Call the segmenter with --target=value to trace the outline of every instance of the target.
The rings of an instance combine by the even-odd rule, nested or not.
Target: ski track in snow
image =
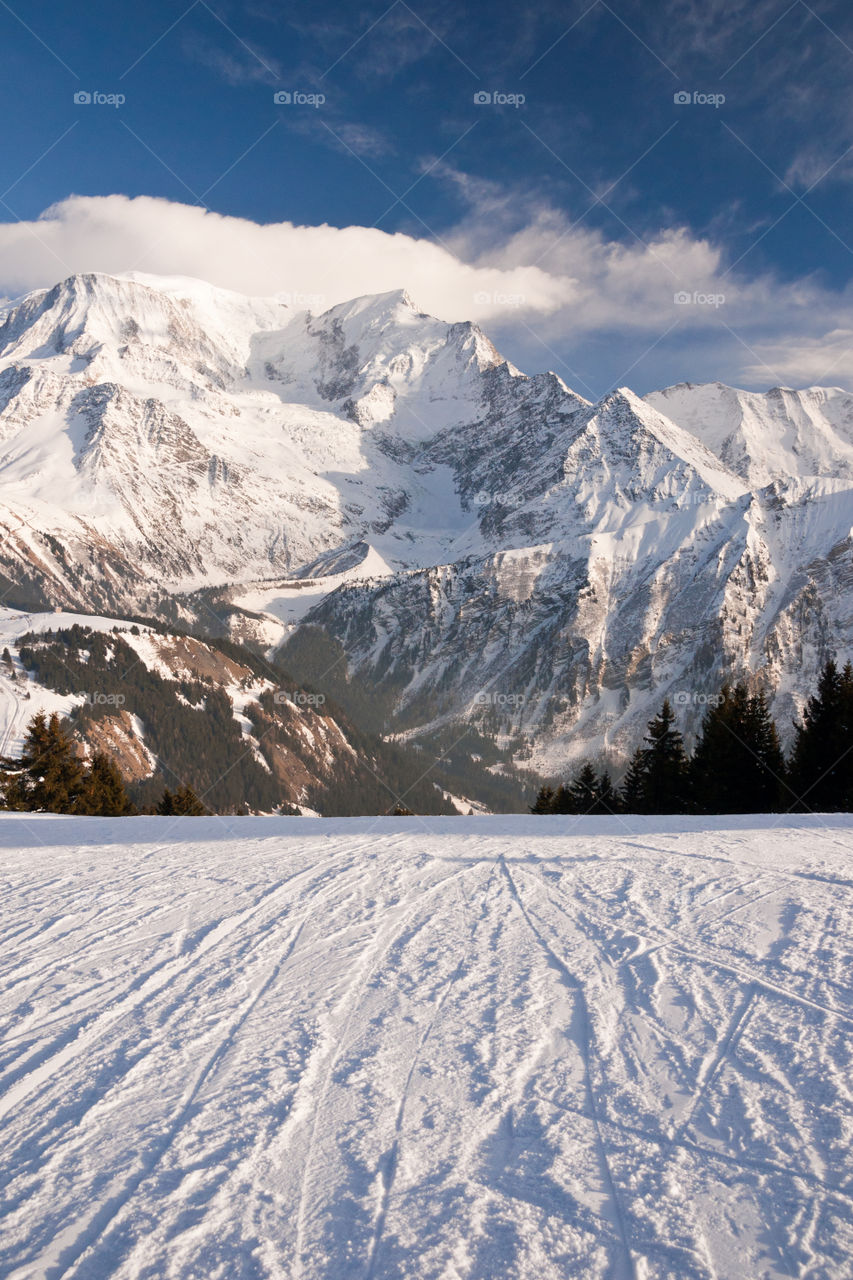
[[[726,819],[717,827],[680,819],[585,820],[520,818],[339,820],[24,820],[0,818],[3,891],[0,919],[0,1276],[15,1280],[516,1280],[848,1280],[853,1250],[853,819]]]

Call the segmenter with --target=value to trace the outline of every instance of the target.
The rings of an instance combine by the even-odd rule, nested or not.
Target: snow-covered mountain
[[[729,468],[753,487],[791,478],[853,478],[853,394],[834,387],[814,387],[799,391],[777,387],[764,394],[745,392],[717,383],[697,386],[686,382],[646,396],[646,401],[700,439]]]
[[[502,358],[479,328],[426,317],[403,291],[353,300],[316,316],[273,299],[248,299],[195,281],[86,275],[28,296],[0,315],[0,562],[8,600],[101,612],[147,613],[249,636],[270,647],[286,640],[291,657],[306,650],[304,624],[323,627],[399,732],[422,734],[467,719],[546,770],[587,752],[624,755],[664,692],[674,695],[688,729],[724,676],[752,672],[777,698],[777,715],[787,724],[828,652],[846,652],[853,640],[853,396],[837,389],[756,393],[683,384],[640,399],[624,387],[593,406],[550,373],[528,378]]]
[[[4,508],[4,563],[33,571],[63,604],[146,603],[159,592],[303,571],[315,560],[396,526],[386,548],[392,563],[428,562],[449,548],[454,528],[468,523],[446,467],[433,466],[418,476],[410,465],[423,440],[480,416],[488,372],[501,384],[517,378],[474,325],[447,325],[419,314],[403,292],[355,301],[316,318],[272,300],[250,300],[191,281],[157,281],[93,275],[74,278],[11,307],[0,330],[0,497]]]

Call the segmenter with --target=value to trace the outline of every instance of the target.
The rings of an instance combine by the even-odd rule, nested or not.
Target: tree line
[[[853,668],[849,663],[841,670],[830,660],[822,669],[815,694],[808,699],[787,759],[762,692],[750,693],[744,683],[724,687],[714,705],[706,712],[693,753],[688,755],[668,699],[649,724],[642,745],[634,752],[620,787],[586,761],[571,780],[556,787],[542,786],[530,811],[537,813],[570,814],[647,813],[727,813],[853,810]],[[200,815],[209,812],[189,785],[180,785],[136,806],[114,761],[102,752],[83,757],[67,722],[57,714],[39,713],[29,722],[21,758],[0,758],[0,804],[10,810],[105,816],[133,814]]]
[[[668,698],[650,722],[642,744],[635,751],[618,789],[606,771],[598,772],[587,760],[570,780],[556,787],[542,786],[530,811],[534,813],[569,814],[639,813],[644,814],[693,814],[850,811],[853,807],[853,668],[849,662],[840,671],[834,660],[828,660],[820,673],[816,691],[807,702],[788,757],[782,751],[779,735],[762,692],[750,693],[745,682],[725,686],[705,715],[694,750],[688,754]]]
[[[143,812],[172,816],[201,816],[208,812],[189,786],[179,786],[174,792],[166,788],[156,806],[140,809],[131,802],[121,773],[108,755],[97,751],[88,760],[81,757],[66,721],[54,712],[49,718],[41,711],[30,720],[20,758],[0,758],[0,801],[7,810],[95,816],[126,816]]]

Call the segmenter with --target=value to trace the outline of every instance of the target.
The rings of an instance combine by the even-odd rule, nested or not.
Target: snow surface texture
[[[851,1078],[852,819],[687,819],[90,820],[5,817],[0,823],[4,884],[0,1125],[3,1138],[0,1274],[18,1280],[265,1277],[294,1280],[606,1277],[610,1280],[843,1279],[853,1257],[853,1104]]]

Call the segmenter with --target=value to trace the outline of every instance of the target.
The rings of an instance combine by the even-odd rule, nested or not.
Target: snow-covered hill
[[[26,613],[0,608],[0,757],[20,757],[32,717],[41,712],[66,716],[79,753],[106,752],[118,766],[137,805],[150,809],[158,803],[166,787],[191,786],[211,812],[317,814],[386,812],[405,795],[410,806],[427,813],[469,812],[452,801],[444,789],[451,780],[441,768],[425,777],[422,761],[413,753],[390,748],[376,736],[358,729],[318,691],[302,688],[285,671],[238,647],[106,618],[60,613]],[[517,782],[500,808],[522,803],[522,784]],[[484,772],[481,781],[491,793],[491,776]]]
[[[303,624],[323,627],[399,732],[425,734],[466,719],[545,771],[588,753],[623,759],[665,693],[676,699],[685,727],[693,728],[723,679],[751,675],[774,696],[776,717],[787,731],[826,656],[853,650],[853,396],[831,387],[758,394],[684,384],[640,399],[624,387],[592,406],[551,373],[526,378],[471,324],[447,324],[423,314],[403,291],[357,299],[315,316],[273,299],[247,299],[196,281],[88,274],[11,305],[0,328],[0,587],[8,603],[110,614],[145,614],[253,641],[270,651]]]
[[[850,819],[692,819],[395,819],[344,821],[14,818],[0,818],[5,889],[0,954],[0,1132],[3,1140],[0,1272],[11,1280],[223,1280],[251,1276],[286,1280],[758,1280],[843,1280],[853,1255],[853,1108],[850,1085],[853,1010],[849,950],[853,916]]]

